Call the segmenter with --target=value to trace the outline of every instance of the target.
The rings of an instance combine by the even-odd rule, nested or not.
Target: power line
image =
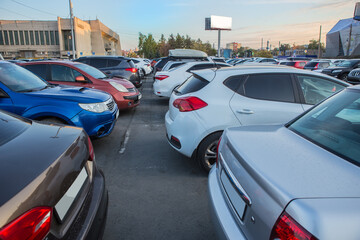
[[[1,9],[2,9],[15,14],[28,18],[32,20],[34,20],[34,19],[28,16],[18,13],[8,9],[1,7],[0,8]]]
[[[40,12],[50,15],[55,16],[59,16],[56,14],[52,13],[42,10],[32,7],[22,3],[15,0],[11,0],[11,1],[23,6],[27,7]]]

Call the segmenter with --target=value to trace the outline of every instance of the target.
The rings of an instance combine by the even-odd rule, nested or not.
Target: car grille
[[[348,75],[353,76],[359,77],[360,73],[360,71],[354,71],[356,72],[352,72]]]
[[[107,106],[110,111],[113,111],[115,104],[114,100],[112,99],[114,98],[111,98],[105,102]]]
[[[126,89],[130,92],[136,92],[136,88],[135,87],[133,88],[128,88]]]

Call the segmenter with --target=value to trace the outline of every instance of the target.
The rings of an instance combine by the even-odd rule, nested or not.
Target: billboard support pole
[[[221,30],[218,30],[218,57],[220,57],[220,44],[221,34]]]

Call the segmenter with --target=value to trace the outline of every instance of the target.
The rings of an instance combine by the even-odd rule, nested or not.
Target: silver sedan
[[[224,131],[219,145],[217,165],[212,168],[209,177],[209,195],[214,222],[220,237],[226,239],[334,239],[360,240],[360,86],[346,89],[316,106],[285,126],[255,126],[231,128]]]

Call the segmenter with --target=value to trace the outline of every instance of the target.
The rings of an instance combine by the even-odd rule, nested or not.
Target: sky
[[[205,31],[205,18],[214,15],[232,17],[232,31],[221,31],[221,46],[225,47],[226,43],[238,42],[245,46],[257,49],[261,47],[261,38],[264,42],[264,47],[268,40],[273,48],[279,46],[279,42],[299,45],[308,44],[310,39],[319,39],[320,24],[322,28],[321,42],[326,42],[326,33],[341,19],[353,17],[356,0],[100,0],[72,0],[74,16],[84,20],[98,19],[111,29],[119,34],[122,48],[124,50],[137,48],[139,32],[146,34],[152,33],[155,39],[159,40],[162,33],[167,38],[172,33],[190,37],[195,40],[199,38],[204,42],[208,42],[217,46],[218,31]],[[69,19],[69,0],[0,0],[0,20],[56,20],[57,16]]]

